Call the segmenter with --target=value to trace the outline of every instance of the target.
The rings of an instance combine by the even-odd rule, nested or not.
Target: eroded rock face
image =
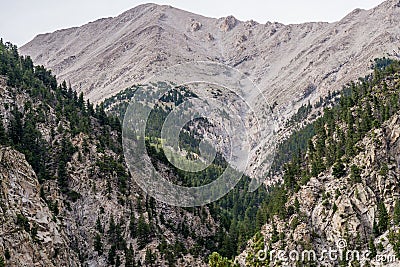
[[[371,10],[356,10],[336,23],[307,23],[296,25],[287,25],[276,23],[259,24],[253,21],[242,22],[231,16],[220,19],[208,18],[171,7],[149,4],[136,7],[116,17],[103,19],[78,27],[39,35],[30,42],[20,48],[22,54],[30,55],[35,64],[44,65],[49,68],[62,80],[71,81],[73,87],[95,103],[113,95],[135,83],[142,83],[156,72],[179,63],[192,60],[213,60],[233,66],[244,58],[252,58],[234,67],[244,72],[248,72],[262,91],[274,98],[285,108],[289,102],[302,98],[303,91],[312,80],[318,90],[310,96],[311,100],[318,100],[321,94],[341,89],[342,85],[365,74],[369,66],[365,63],[377,57],[381,57],[397,49],[400,36],[400,8],[396,7],[398,0],[390,0]],[[204,42],[204,35],[196,33],[203,31],[212,35],[216,42]],[[237,46],[237,37],[245,35],[249,38],[241,46]],[[159,52],[165,55],[160,61],[153,59],[154,54]],[[182,35],[189,31],[190,39],[186,40]],[[250,29],[253,35],[247,36]],[[190,52],[185,46],[191,47]]]
[[[7,261],[7,266],[77,266],[79,261],[75,252],[70,249],[68,245],[68,240],[65,235],[60,226],[60,221],[55,220],[47,205],[40,197],[40,187],[36,175],[29,164],[26,161],[24,155],[10,148],[0,146],[0,239],[0,254],[4,255],[5,251],[9,251],[10,257]]]
[[[220,29],[225,32],[227,32],[231,30],[235,27],[238,22],[234,16],[229,16],[225,18],[224,18],[221,24],[220,25]]]
[[[357,144],[362,152],[357,155],[346,165],[346,169],[353,164],[359,166],[362,170],[360,183],[351,182],[350,175],[338,179],[332,176],[332,170],[326,171],[317,178],[313,178],[296,193],[292,195],[286,205],[287,207],[294,204],[296,197],[300,205],[298,213],[291,216],[287,222],[275,216],[273,221],[263,226],[262,231],[264,239],[267,244],[271,239],[274,225],[278,232],[284,234],[277,242],[272,244],[272,249],[282,249],[288,252],[294,249],[300,251],[312,248],[319,253],[330,248],[337,249],[337,240],[346,239],[349,248],[368,249],[369,238],[374,237],[375,246],[382,243],[385,255],[396,255],[389,241],[389,230],[375,238],[373,234],[373,225],[378,219],[378,202],[383,201],[388,213],[392,214],[396,200],[400,194],[400,167],[397,163],[400,156],[400,143],[399,139],[400,119],[400,112],[385,123],[382,128],[373,130],[361,141]],[[235,259],[243,267],[249,259],[247,255],[256,255],[257,251],[252,250],[255,240],[250,240],[246,250]],[[384,175],[380,172],[381,162],[388,162],[388,172]],[[318,263],[325,266],[335,266],[334,262],[327,260]],[[381,266],[399,266],[397,261],[386,263]],[[372,260],[371,265],[379,266],[378,262]],[[362,266],[366,262],[360,262]]]

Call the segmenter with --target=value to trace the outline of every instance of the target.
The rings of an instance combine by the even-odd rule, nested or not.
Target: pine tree
[[[131,214],[130,219],[129,227],[130,233],[131,238],[135,238],[136,236],[136,229],[135,218],[133,214]]]
[[[379,234],[383,234],[388,228],[389,216],[385,206],[383,202],[381,200],[378,204],[378,228]]]
[[[313,160],[314,157],[315,149],[313,142],[310,138],[308,141],[308,150],[310,159]]]
[[[370,103],[371,102],[367,101],[363,110],[364,112],[362,113],[361,120],[361,131],[364,133],[368,132],[370,129],[370,127],[373,116],[372,116]]]
[[[277,230],[276,226],[273,222],[272,225],[272,229],[271,242],[273,243],[277,243],[275,242],[279,241],[279,234]]]
[[[66,192],[68,187],[67,173],[66,168],[66,162],[60,160],[58,166],[58,171],[57,176],[58,174],[58,180],[59,186],[63,192]]]
[[[338,208],[336,204],[337,203],[334,203],[332,209],[334,214],[336,212]]]
[[[88,99],[86,103],[87,114],[90,116],[94,115],[93,103],[92,105],[89,101]]]
[[[96,117],[99,121],[101,125],[103,125],[107,124],[108,121],[107,116],[105,112],[104,105],[102,102],[101,104],[96,106],[96,111],[95,115]]]
[[[335,163],[332,170],[332,174],[335,178],[339,178],[343,177],[346,173],[345,171],[345,167],[341,161],[339,161]]]
[[[374,242],[373,238],[371,237],[369,241],[369,253],[370,251],[369,258],[371,259],[375,258],[377,254],[377,250],[375,245]]]
[[[115,262],[115,266],[118,267],[121,265],[121,260],[119,255],[117,255],[116,258]]]
[[[320,156],[317,155],[311,165],[311,175],[315,177],[320,173],[323,171],[324,171],[325,167],[323,160]]]
[[[58,169],[58,179],[59,185],[61,189],[64,193],[68,191],[68,179],[66,167],[68,161],[69,162],[74,152],[74,148],[72,144],[69,140],[67,140],[66,136],[63,136],[61,143],[61,150],[59,158]]]
[[[68,86],[67,96],[69,101],[73,100],[74,96],[74,91],[72,89],[71,85]]]
[[[66,96],[67,92],[67,85],[65,80],[61,83],[60,88],[64,95],[65,94]]]
[[[9,135],[14,145],[20,145],[22,137],[23,132],[23,128],[22,117],[23,116],[21,112],[19,112],[17,107],[15,107],[12,111],[12,117],[10,121],[9,128],[8,133],[9,131]]]
[[[96,221],[96,230],[100,233],[104,233],[104,229],[101,222],[99,216]]]
[[[378,224],[376,221],[377,220],[374,220],[373,225],[373,233],[375,237],[379,236],[380,234]]]
[[[123,237],[122,230],[122,226],[123,222],[121,221],[116,225],[115,234],[115,243],[117,247],[118,250],[124,250],[126,246],[126,242],[124,238]]]
[[[107,232],[108,236],[109,239],[112,243],[116,241],[115,239],[116,231],[116,225],[112,214],[111,216],[109,226],[109,228]]]
[[[361,170],[355,165],[351,165],[350,170],[350,177],[352,181],[352,182],[356,183],[360,183],[361,181]]]
[[[102,243],[100,234],[97,233],[95,237],[94,244],[94,250],[97,251],[99,255],[102,255],[103,253],[103,245]]]
[[[143,215],[140,215],[138,222],[137,231],[138,242],[139,248],[144,248],[144,246],[148,243],[150,231],[149,226],[145,221]]]
[[[299,212],[300,210],[300,204],[298,198],[296,197],[294,201],[294,205],[296,212]]]
[[[398,225],[400,222],[400,200],[396,200],[395,204],[393,217],[394,223]]]
[[[126,249],[125,254],[125,266],[128,267],[135,267],[134,252],[132,245],[133,244],[130,244],[129,249]]]
[[[257,229],[261,229],[261,227],[265,224],[265,220],[266,220],[262,210],[260,209],[259,208],[256,214],[256,227]]]
[[[3,145],[7,144],[7,136],[3,123],[3,117],[1,113],[0,116],[0,144],[4,144]]]
[[[113,246],[112,244],[108,254],[108,262],[110,265],[114,265],[115,264],[116,248],[116,247],[113,243]]]

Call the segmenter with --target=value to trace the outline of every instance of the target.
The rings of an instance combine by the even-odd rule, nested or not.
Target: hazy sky
[[[337,21],[356,8],[370,9],[384,0],[260,0],[232,0],[228,1],[208,0],[155,0],[151,1],[131,0],[70,0],[66,1],[44,0],[10,0],[2,2],[0,12],[0,37],[20,46],[31,40],[35,36],[40,33],[52,32],[59,29],[82,25],[88,22],[101,18],[115,16],[139,4],[150,2],[169,5],[206,16],[219,18],[228,15],[232,15],[241,20],[247,20],[252,19],[262,23],[269,21],[275,21],[287,24],[314,21]]]

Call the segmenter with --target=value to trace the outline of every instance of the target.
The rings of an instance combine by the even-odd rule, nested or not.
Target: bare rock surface
[[[95,102],[100,101],[135,83],[142,83],[154,73],[170,66],[183,62],[198,60],[209,60],[229,64],[250,75],[250,77],[270,99],[272,103],[276,100],[290,111],[297,100],[302,99],[309,84],[314,84],[315,88],[309,99],[318,99],[321,94],[340,89],[342,85],[365,74],[369,66],[365,64],[376,57],[381,57],[398,49],[400,38],[400,8],[397,0],[388,0],[375,8],[368,10],[356,9],[341,20],[334,23],[325,23],[321,22],[286,25],[275,23],[260,24],[253,21],[242,22],[231,16],[219,19],[209,18],[167,6],[148,4],[138,6],[116,17],[101,19],[81,26],[39,35],[20,49],[21,53],[31,56],[35,64],[42,64],[51,69],[60,78],[71,82],[74,88],[85,93],[86,97]]]
[[[68,244],[68,238],[60,226],[53,220],[53,216],[46,204],[40,197],[40,187],[36,175],[31,167],[26,161],[24,155],[10,148],[0,146],[0,195],[0,250],[4,252],[7,250],[11,256],[10,261],[7,263],[11,266],[76,266],[79,261],[75,252],[71,250]]]

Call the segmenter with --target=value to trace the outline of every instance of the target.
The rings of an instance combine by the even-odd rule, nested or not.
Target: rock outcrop
[[[229,17],[224,18],[221,23],[220,25],[220,29],[225,32],[227,32],[231,30],[235,27],[238,22],[235,17],[231,16],[227,16]]]
[[[193,20],[191,22],[191,31],[194,32],[198,31],[200,30],[202,26],[201,22]]]
[[[40,196],[40,187],[35,173],[25,159],[24,155],[8,147],[0,146],[0,247],[0,254],[4,255],[7,250],[10,258],[7,262],[7,266],[76,266],[79,261],[75,252],[70,248],[67,236],[59,221],[56,220],[46,204]]]

